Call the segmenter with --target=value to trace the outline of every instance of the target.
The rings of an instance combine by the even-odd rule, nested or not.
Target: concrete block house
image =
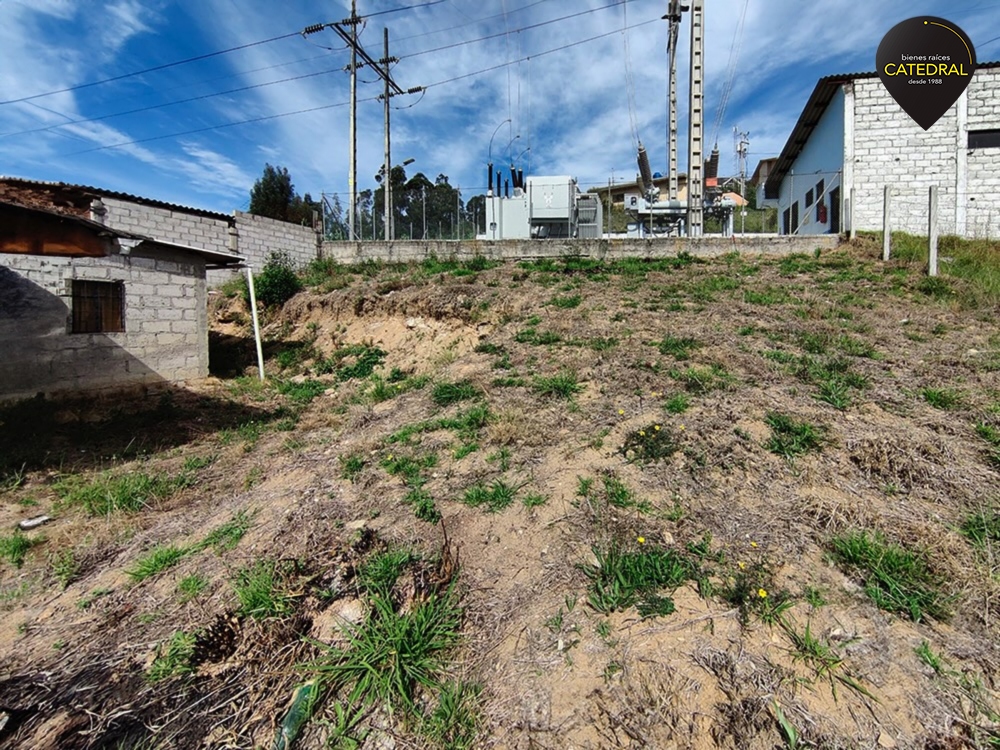
[[[208,375],[207,270],[237,267],[243,259],[228,248],[230,217],[81,187],[0,179],[0,370],[0,402],[51,394],[185,383]],[[144,214],[143,232],[121,228],[127,218]],[[224,229],[225,244],[208,239],[219,223]],[[123,218],[117,227],[107,220],[113,211]],[[191,230],[187,237],[178,233],[182,226]]]
[[[826,76],[818,81],[779,157],[765,180],[764,198],[778,203],[781,234],[813,234],[836,233],[851,229],[879,231],[882,227],[884,186],[892,187],[890,215],[893,229],[922,235],[927,233],[928,187],[938,185],[938,225],[940,233],[971,237],[1000,237],[1000,61],[979,64],[967,89],[930,129],[925,131],[898,106],[874,72]],[[854,206],[849,204],[853,188]]]

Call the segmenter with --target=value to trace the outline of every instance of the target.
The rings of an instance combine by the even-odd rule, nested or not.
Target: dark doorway
[[[830,209],[829,233],[839,234],[841,230],[840,223],[841,206],[840,187],[835,187],[830,190],[829,197]]]

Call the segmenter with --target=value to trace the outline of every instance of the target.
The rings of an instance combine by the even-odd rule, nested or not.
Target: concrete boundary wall
[[[238,211],[234,212],[237,235],[237,250],[255,270],[259,270],[269,258],[272,252],[282,252],[288,255],[294,266],[302,267],[319,257],[320,240],[321,236],[313,228]]]
[[[420,261],[431,257],[460,259],[480,256],[492,259],[512,259],[557,258],[565,256],[582,256],[600,259],[673,257],[684,251],[695,257],[718,257],[732,252],[780,256],[834,248],[840,243],[837,235],[800,236],[742,235],[733,237],[591,240],[423,241],[365,242],[323,242],[321,257],[345,263],[354,263],[372,260],[395,262]]]

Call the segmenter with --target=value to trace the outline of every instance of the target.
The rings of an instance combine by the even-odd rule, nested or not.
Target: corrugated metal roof
[[[233,224],[235,220],[231,215],[157,200],[118,191],[109,190],[91,186],[60,182],[34,180],[23,178],[7,176],[0,176],[0,184],[55,190],[71,193],[77,193],[80,198],[107,197],[163,209],[209,218],[213,218]],[[79,213],[79,211],[70,211],[70,213]]]
[[[765,199],[778,199],[781,182],[792,166],[808,140],[837,90],[842,84],[861,79],[879,77],[876,71],[830,75],[819,79],[785,145],[774,168],[769,175],[765,184]],[[991,68],[1000,68],[1000,60],[976,64],[976,69]]]

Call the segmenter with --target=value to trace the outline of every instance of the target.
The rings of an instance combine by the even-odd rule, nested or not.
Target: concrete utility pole
[[[691,27],[689,120],[687,233],[689,237],[698,237],[703,235],[703,80],[704,64],[703,60],[704,46],[704,0],[691,0]]]
[[[384,143],[385,157],[384,166],[385,182],[384,186],[385,206],[384,236],[387,241],[392,240],[391,191],[391,163],[390,140],[390,83],[389,66],[390,62],[389,53],[389,34],[387,26],[384,30],[384,57],[381,61],[384,65]]]
[[[350,96],[350,117],[349,138],[350,142],[349,185],[349,238],[353,240],[358,239],[355,229],[355,222],[357,195],[357,133],[356,129],[357,107],[357,29],[358,19],[356,9],[356,0],[352,0],[352,9],[350,21],[351,27]]]
[[[746,195],[747,159],[749,143],[749,132],[740,132],[734,127],[734,133],[738,140],[737,146],[738,170],[740,181],[740,195],[745,201]],[[745,233],[746,205],[740,206],[741,216],[741,234]]]
[[[386,216],[390,219],[386,223],[385,238],[391,237],[391,218],[389,212],[391,193],[389,142],[389,98],[394,95],[421,93],[424,89],[420,86],[414,87],[404,90],[389,75],[389,64],[398,61],[388,56],[388,29],[384,29],[384,42],[385,58],[380,61],[374,60],[357,41],[357,25],[362,19],[356,15],[356,0],[352,0],[352,17],[338,23],[330,24],[316,24],[303,30],[303,36],[321,31],[325,28],[332,28],[352,50],[352,114],[351,155],[352,159],[350,185],[352,191],[351,212],[355,209],[356,189],[356,123],[354,117],[354,110],[356,106],[356,67],[367,65],[385,81],[385,129],[386,161],[383,168],[387,179],[386,192]],[[343,28],[346,24],[352,27],[350,33]],[[356,55],[363,59],[360,64],[356,62]]]
[[[662,18],[669,20],[668,45],[669,66],[668,85],[669,115],[668,120],[668,199],[673,200],[677,199],[678,193],[677,166],[677,94],[676,65],[677,40],[683,11],[688,10],[688,6],[681,5],[680,0],[670,0],[668,14]]]

